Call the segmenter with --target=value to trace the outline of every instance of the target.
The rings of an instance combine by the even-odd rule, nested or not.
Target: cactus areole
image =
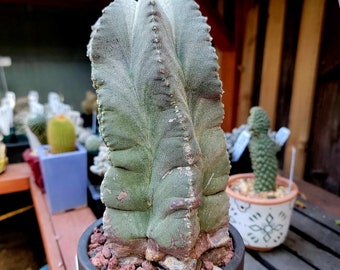
[[[88,56],[91,60],[93,85],[97,94],[99,127],[102,138],[109,150],[110,167],[106,173],[101,186],[101,199],[106,207],[103,219],[103,227],[113,253],[122,263],[142,259],[161,264],[169,264],[166,269],[196,269],[198,260],[208,252],[226,247],[229,240],[228,228],[229,222],[228,212],[229,204],[225,191],[230,168],[225,139],[221,124],[224,112],[221,97],[223,91],[218,72],[217,56],[209,33],[210,29],[197,4],[192,0],[116,0],[103,10],[103,14],[94,25],[88,47]]]

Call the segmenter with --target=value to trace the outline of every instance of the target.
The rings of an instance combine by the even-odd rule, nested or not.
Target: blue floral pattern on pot
[[[259,250],[270,250],[283,243],[287,235],[289,229],[291,217],[298,192],[298,188],[295,183],[291,183],[291,190],[285,196],[278,198],[264,199],[266,198],[250,198],[233,191],[231,187],[240,179],[253,178],[253,173],[248,173],[244,174],[230,175],[226,191],[230,199],[229,202],[230,203],[229,214],[230,223],[238,230],[242,237],[247,248]],[[289,187],[289,180],[286,178],[278,175],[276,181],[278,185]]]
[[[244,202],[235,198],[230,198],[230,209],[229,213],[230,217],[230,223],[236,227],[242,236],[245,245],[257,248],[272,248],[281,244],[284,240],[287,234],[289,228],[291,215],[295,200],[282,203],[283,204],[271,205],[258,205]]]

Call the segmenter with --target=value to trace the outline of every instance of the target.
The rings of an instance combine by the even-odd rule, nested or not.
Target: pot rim
[[[244,202],[259,205],[277,205],[285,203],[290,201],[296,198],[298,193],[298,187],[293,181],[291,187],[291,192],[283,198],[269,199],[250,198],[243,195],[241,195],[235,192],[230,188],[231,184],[237,181],[241,178],[254,178],[254,174],[252,173],[242,173],[238,174],[230,175],[229,178],[226,190],[225,190],[229,197],[231,197],[239,200]],[[285,186],[288,186],[289,182],[289,179],[285,177],[278,175],[276,179],[276,182]]]
[[[94,228],[100,226],[103,222],[103,217],[101,217],[89,225],[80,237],[78,244],[77,251],[77,262],[79,270],[95,270],[95,268],[88,256],[87,251],[89,240]],[[245,247],[242,236],[236,228],[236,227],[229,223],[229,234],[233,241],[234,253],[233,257],[228,264],[222,267],[223,270],[238,270],[243,269],[244,265]]]

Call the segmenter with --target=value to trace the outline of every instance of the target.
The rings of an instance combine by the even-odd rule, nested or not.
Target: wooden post
[[[224,105],[224,112],[225,116],[222,125],[222,129],[226,132],[231,132],[232,128],[236,125],[234,120],[236,117],[235,113],[236,109],[235,97],[236,93],[237,75],[237,53],[234,49],[233,51],[222,51],[218,52],[218,55],[220,67],[220,76],[223,86],[224,92],[222,96],[222,101]]]
[[[222,129],[226,132],[231,131],[233,126],[233,121],[232,117],[234,112],[233,109],[236,106],[233,103],[235,92],[236,67],[237,65],[236,60],[235,45],[232,50],[218,50],[217,48],[217,53],[219,61],[220,68],[219,72],[220,76],[223,86],[224,92],[222,96],[222,101],[224,105],[224,112],[225,116],[222,123]],[[225,2],[220,0],[219,0],[217,4],[217,10],[220,16],[223,17],[223,14]]]
[[[242,61],[240,69],[240,80],[238,102],[237,114],[236,125],[239,126],[242,124],[246,123],[252,103],[252,97],[254,77],[255,67],[255,61],[257,38],[259,8],[259,4],[255,4],[250,7],[246,16],[245,35],[243,45],[242,57]]]
[[[240,51],[242,47],[242,41],[244,22],[244,8],[243,1],[239,1],[235,2],[235,6],[231,5],[232,6],[225,7],[230,1],[219,0],[218,5],[218,10],[222,17],[223,11],[227,8],[232,8],[235,15],[234,26],[234,33],[233,37],[234,45],[232,50],[217,50],[219,60],[220,68],[220,77],[222,81],[223,85],[224,93],[222,96],[222,101],[224,105],[224,109],[225,115],[222,125],[222,129],[226,132],[231,132],[236,124],[237,111],[238,97],[239,75],[239,71],[238,67],[240,59]],[[228,17],[228,14],[223,15]]]
[[[290,137],[286,145],[284,161],[284,172],[286,175],[289,171],[292,146],[296,146],[296,157],[295,172],[294,176],[301,179],[304,177],[304,173],[306,160],[306,149],[309,138],[312,115],[313,111],[314,95],[316,81],[322,30],[325,5],[326,0],[305,0],[303,6],[297,51],[292,90],[293,90],[289,116],[289,127],[291,131]]]
[[[270,0],[268,11],[269,13],[267,24],[262,71],[261,80],[261,84],[259,105],[266,111],[271,122],[271,129],[275,128],[277,99],[279,90],[280,75],[284,30],[286,2],[285,0]]]

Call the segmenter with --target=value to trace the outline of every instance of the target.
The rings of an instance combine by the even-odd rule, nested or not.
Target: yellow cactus
[[[76,132],[75,127],[73,123],[70,119],[63,115],[59,115],[52,118],[48,121],[47,132],[47,140],[50,147],[52,153],[61,153],[66,152],[75,151],[76,147]]]

